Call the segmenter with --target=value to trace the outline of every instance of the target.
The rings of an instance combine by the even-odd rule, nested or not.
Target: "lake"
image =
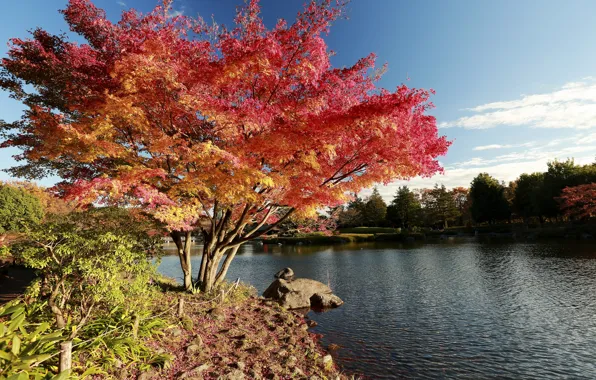
[[[438,379],[461,378],[527,379],[596,378],[596,244],[579,242],[491,243],[472,240],[418,245],[372,243],[332,246],[278,246],[250,244],[244,246],[229,270],[228,278],[253,284],[261,293],[272,281],[274,273],[285,267],[292,267],[298,277],[309,277],[328,284],[346,302],[343,306],[325,313],[309,313],[319,325],[312,331],[323,334],[322,345],[337,344],[342,348],[334,353],[337,362],[347,371],[375,379],[416,378]],[[159,269],[165,275],[177,278],[182,277],[177,256],[165,256]],[[197,273],[201,259],[196,255],[192,268]]]

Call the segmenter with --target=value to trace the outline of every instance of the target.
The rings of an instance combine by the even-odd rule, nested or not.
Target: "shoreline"
[[[487,240],[526,241],[546,240],[569,241],[593,241],[596,235],[592,230],[585,229],[551,228],[545,229],[498,231],[466,231],[456,230],[434,231],[421,233],[342,233],[333,235],[311,234],[301,236],[283,237],[267,237],[257,240],[263,245],[335,245],[355,243],[380,242],[415,243],[446,241],[454,241],[460,239]]]
[[[320,343],[320,335],[308,330],[315,325],[304,314],[284,309],[275,302],[255,296],[253,287],[241,285],[224,300],[206,300],[200,296],[178,291],[165,291],[161,304],[175,305],[180,298],[184,299],[184,315],[179,317],[174,307],[165,317],[169,325],[160,337],[147,340],[147,345],[157,352],[164,352],[174,355],[170,367],[130,373],[128,378],[143,380],[155,378],[182,379],[220,379],[224,380],[259,379],[326,379],[353,379],[341,371],[332,357]]]
[[[92,374],[91,379],[107,378],[147,380],[154,379],[194,380],[303,379],[317,380],[330,379],[344,380],[356,378],[342,372],[329,352],[325,350],[320,341],[321,335],[309,330],[317,324],[302,311],[286,310],[274,301],[258,297],[254,287],[241,283],[221,285],[221,293],[207,295],[199,293],[195,294],[185,291],[173,280],[161,277],[154,279],[157,289],[151,307],[139,322],[133,322],[132,316],[123,309],[107,319],[116,318],[108,323],[103,315],[99,317],[98,323],[103,326],[101,334],[91,333],[76,339],[91,342],[72,352],[72,375]],[[48,373],[55,375],[58,349],[56,345],[54,358],[42,365]],[[36,323],[48,316],[43,313],[28,316],[29,322]],[[9,301],[6,307],[19,303],[25,305],[21,293]],[[124,351],[114,348],[122,344],[121,348],[130,347]],[[61,331],[53,327],[51,331]]]

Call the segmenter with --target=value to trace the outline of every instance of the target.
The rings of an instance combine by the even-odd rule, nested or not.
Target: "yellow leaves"
[[[323,148],[330,160],[334,160],[335,159],[337,155],[336,153],[335,146],[333,145],[327,144],[323,146]]]
[[[268,176],[264,176],[264,177],[260,179],[261,187],[274,187],[275,185],[275,183],[273,179]]]
[[[312,151],[309,151],[308,153],[303,156],[301,161],[306,164],[313,169],[317,171],[321,170],[320,169],[320,165],[317,158],[316,152]]]

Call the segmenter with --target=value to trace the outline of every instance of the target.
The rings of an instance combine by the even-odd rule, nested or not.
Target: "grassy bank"
[[[329,245],[366,242],[400,242],[404,243],[420,241],[436,240],[459,237],[483,237],[527,240],[542,239],[560,239],[581,240],[594,239],[596,235],[596,225],[589,224],[581,225],[550,225],[525,227],[519,224],[502,224],[500,225],[487,225],[471,227],[455,227],[442,230],[426,230],[422,232],[396,232],[396,229],[388,228],[362,227],[340,230],[339,234],[326,236],[322,234],[307,234],[291,237],[271,237],[262,239],[263,244],[312,245]]]
[[[224,295],[207,296],[182,292],[169,284],[161,283],[149,312],[142,317],[135,328],[135,317],[121,309],[109,311],[94,319],[73,343],[73,366],[69,378],[164,379],[270,379],[291,378],[302,379],[349,378],[339,372],[332,359],[319,345],[317,335],[308,331],[309,322],[300,314],[284,310],[275,303],[257,298],[253,287],[241,285],[237,286],[225,285],[222,289]],[[32,378],[51,378],[58,370],[59,343],[67,333],[51,327],[51,319],[35,301],[17,300],[0,309],[0,323],[4,333],[0,340],[0,378],[26,372]],[[28,362],[32,352],[26,351],[36,346],[37,361]],[[183,299],[183,314],[179,315],[179,299]]]

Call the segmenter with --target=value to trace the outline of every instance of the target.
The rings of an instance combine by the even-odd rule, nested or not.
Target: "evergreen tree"
[[[366,202],[364,206],[363,218],[364,222],[367,226],[377,226],[382,225],[385,218],[387,211],[387,206],[380,194],[375,186],[372,194],[368,197]]]
[[[417,224],[420,220],[421,206],[420,201],[414,192],[410,191],[408,187],[404,186],[398,189],[391,204],[387,208],[387,220],[394,225],[404,228],[409,228]]]
[[[473,219],[477,222],[486,222],[493,223],[499,220],[509,219],[510,215],[510,210],[509,205],[505,197],[505,187],[495,179],[486,173],[482,173],[473,179],[470,190],[470,195],[472,202],[471,211]]]
[[[461,215],[457,207],[455,199],[450,191],[447,190],[445,186],[436,184],[434,188],[427,193],[428,198],[426,207],[430,223],[434,225],[439,224],[445,228],[449,226],[449,223],[457,219]]]

